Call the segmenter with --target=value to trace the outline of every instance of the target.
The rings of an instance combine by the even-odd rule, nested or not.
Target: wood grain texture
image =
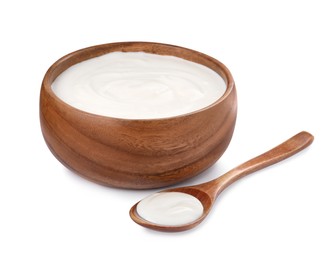
[[[203,221],[209,213],[216,199],[224,189],[236,181],[247,175],[288,158],[307,147],[313,142],[314,138],[310,133],[303,131],[292,137],[286,141],[272,149],[238,166],[221,176],[211,181],[202,184],[186,187],[180,187],[166,190],[162,192],[181,192],[189,194],[197,198],[202,203],[204,210],[202,216],[193,222],[177,226],[167,226],[155,224],[145,220],[137,213],[136,208],[138,203],[133,206],[130,210],[130,217],[139,225],[155,230],[169,232],[175,232],[184,231],[195,227]]]
[[[53,64],[47,72],[43,80],[40,95],[40,120],[43,136],[50,150],[60,162],[73,171],[88,179],[98,183],[114,187],[138,189],[155,188],[170,185],[192,177],[198,174],[215,163],[225,151],[231,139],[234,129],[237,111],[237,99],[234,81],[228,69],[220,62],[204,54],[185,48],[166,44],[142,42],[123,42],[100,45],[87,48],[68,54]],[[159,119],[133,120],[108,117],[91,114],[77,109],[65,103],[54,95],[50,85],[58,75],[71,66],[79,62],[115,51],[131,52],[136,51],[141,51],[163,55],[172,55],[202,64],[214,70],[225,80],[227,87],[225,94],[215,103],[210,106],[198,111],[184,115],[169,118]]]

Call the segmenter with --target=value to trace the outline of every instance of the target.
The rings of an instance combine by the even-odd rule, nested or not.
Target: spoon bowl
[[[139,202],[134,205],[130,210],[130,217],[138,224],[144,227],[160,231],[167,231],[171,232],[184,231],[193,228],[202,222],[209,213],[216,199],[226,187],[243,177],[258,170],[259,170],[290,157],[308,146],[312,143],[314,138],[310,133],[304,131],[297,134],[281,144],[270,150],[236,167],[225,174],[211,181],[202,184],[186,187],[173,188],[162,191],[164,192],[182,192],[193,196],[199,200],[203,207],[203,213],[199,218],[191,222],[181,225],[162,225],[148,221],[142,217],[140,215],[137,211],[137,206]]]
[[[140,216],[137,211],[137,206],[140,201],[131,207],[130,211],[130,215],[133,220],[138,224],[144,227],[155,230],[162,231],[177,232],[186,230],[191,229],[201,223],[209,213],[211,209],[214,202],[213,198],[208,193],[203,191],[194,185],[194,187],[190,186],[191,187],[183,187],[164,190],[164,192],[179,192],[188,194],[193,196],[198,199],[201,203],[203,207],[203,213],[199,218],[194,221],[181,225],[161,225],[148,221]]]

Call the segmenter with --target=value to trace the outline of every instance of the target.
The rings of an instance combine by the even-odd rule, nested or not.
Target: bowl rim
[[[126,41],[122,42],[116,42],[94,45],[76,50],[63,56],[54,62],[49,68],[45,74],[42,81],[41,92],[44,91],[54,100],[66,108],[81,114],[87,116],[103,119],[126,121],[155,121],[168,120],[185,117],[200,113],[211,108],[224,101],[232,93],[235,88],[235,83],[232,75],[228,68],[220,61],[206,54],[189,48],[171,44],[157,42],[141,41]],[[222,96],[212,103],[202,108],[183,114],[168,117],[156,118],[140,118],[136,119],[115,117],[91,113],[77,108],[67,103],[57,96],[52,89],[52,82],[64,71],[77,63],[109,53],[118,51],[127,52],[131,52],[129,51],[123,50],[123,47],[127,48],[131,45],[138,46],[143,44],[152,46],[153,52],[146,52],[149,53],[161,55],[163,54],[155,53],[153,48],[162,46],[168,48],[185,51],[189,53],[197,55],[213,64],[215,64],[224,75],[224,78],[219,72],[208,66],[195,61],[193,61],[200,64],[203,65],[219,74],[220,77],[222,77],[226,84],[226,89]],[[68,65],[65,69],[59,70],[59,66],[72,60],[70,67]],[[84,59],[78,58],[81,54],[87,54],[88,57]],[[116,46],[120,46],[121,50],[109,50]],[[167,55],[178,57],[187,60],[192,61],[183,57],[172,54]],[[96,52],[102,49],[106,51],[100,54]],[[142,50],[138,50],[139,53]]]

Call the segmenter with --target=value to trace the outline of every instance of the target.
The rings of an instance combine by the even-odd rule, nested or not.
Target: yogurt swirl
[[[78,109],[91,113],[105,116],[128,119],[150,119],[171,117],[188,113],[201,109],[213,103],[223,95],[226,89],[226,85],[223,79],[215,72],[205,66],[176,57],[152,54],[141,52],[113,52],[81,62],[72,66],[59,75],[52,84],[52,89],[57,96],[65,102]]]

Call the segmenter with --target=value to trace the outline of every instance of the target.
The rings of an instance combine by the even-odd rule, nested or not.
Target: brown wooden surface
[[[91,47],[74,52],[63,57],[50,67],[43,80],[40,95],[40,120],[43,136],[49,148],[58,160],[71,170],[92,181],[109,186],[138,189],[155,188],[174,184],[197,175],[217,161],[225,151],[231,139],[234,129],[237,111],[237,101],[234,81],[228,69],[220,62],[202,53],[176,46],[156,43],[138,42],[124,42],[100,45]],[[162,119],[144,120],[130,120],[94,115],[77,109],[65,103],[55,96],[51,88],[52,82],[58,75],[69,67],[79,62],[114,51],[121,51],[126,52],[141,51],[163,55],[172,55],[202,64],[214,70],[226,81],[227,89],[224,95],[214,104],[196,112],[180,116]]]
[[[151,229],[170,232],[184,231],[192,228],[200,224],[209,213],[216,199],[223,190],[231,184],[243,177],[249,174],[283,160],[295,154],[310,145],[313,141],[314,137],[310,134],[306,132],[301,132],[274,148],[236,167],[220,177],[209,182],[198,185],[187,187],[182,187],[166,190],[165,192],[169,191],[189,193],[200,200],[204,208],[203,215],[197,220],[191,223],[179,226],[161,226],[147,221],[143,219],[138,215],[136,210],[137,204],[134,205],[130,210],[130,217],[138,224]]]

